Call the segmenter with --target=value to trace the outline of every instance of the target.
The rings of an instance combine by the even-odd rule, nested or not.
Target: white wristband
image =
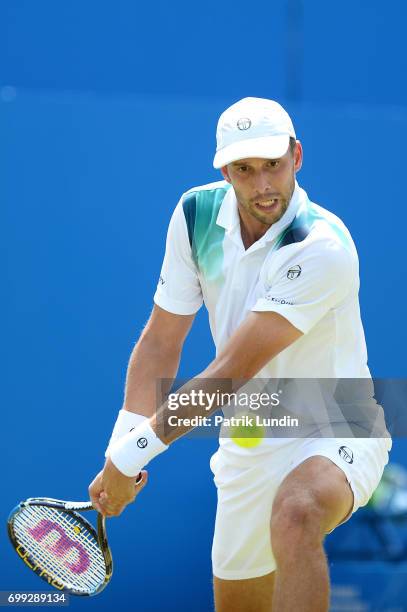
[[[125,475],[129,477],[138,475],[142,468],[148,464],[150,460],[168,448],[168,445],[164,444],[156,435],[152,428],[148,419],[133,431],[127,434],[113,444],[110,454],[110,458],[114,465]]]
[[[147,417],[131,412],[127,410],[121,409],[113,429],[110,440],[105,452],[105,457],[109,457],[110,455],[111,448],[114,443],[132,430],[136,428],[147,419]]]

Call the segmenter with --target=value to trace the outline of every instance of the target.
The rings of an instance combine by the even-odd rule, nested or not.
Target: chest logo
[[[301,266],[297,265],[295,265],[288,270],[287,274],[287,278],[291,280],[295,279],[299,277],[302,271]]]

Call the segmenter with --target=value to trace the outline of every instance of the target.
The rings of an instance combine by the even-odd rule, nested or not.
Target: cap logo
[[[251,126],[251,120],[248,118],[240,118],[237,122],[237,126],[239,130],[246,130],[250,128]]]

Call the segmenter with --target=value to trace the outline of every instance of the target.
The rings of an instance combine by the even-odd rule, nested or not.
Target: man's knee
[[[314,544],[318,544],[322,541],[324,534],[324,510],[319,501],[316,497],[309,493],[296,491],[295,493],[288,492],[280,496],[276,499],[272,509],[271,530],[271,538],[274,553],[277,559],[281,551],[288,552],[294,549],[297,545],[306,544],[310,545]]]
[[[273,504],[271,526],[273,551],[277,551],[280,541],[287,543],[289,537],[294,543],[300,538],[318,545],[322,540],[325,534],[335,528],[350,512],[353,504],[353,494],[345,475],[335,464],[325,457],[316,456],[306,460],[288,475],[280,486]]]

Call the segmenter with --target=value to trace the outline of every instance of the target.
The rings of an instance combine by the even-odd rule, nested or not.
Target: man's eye
[[[270,166],[274,168],[278,166],[279,165],[279,161],[277,160],[270,160],[269,163]]]
[[[246,172],[248,168],[247,166],[242,166],[238,167],[239,172]]]

